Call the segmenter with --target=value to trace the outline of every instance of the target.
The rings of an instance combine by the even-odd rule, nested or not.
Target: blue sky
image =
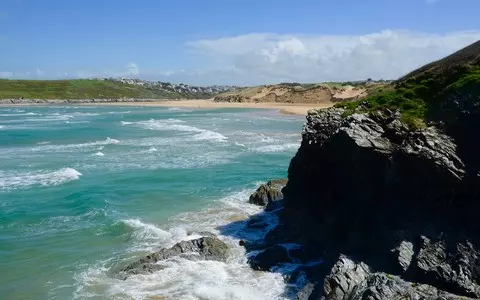
[[[33,78],[42,79],[121,76],[197,84],[254,84],[284,81],[309,81],[350,80],[367,78],[394,78],[431,60],[439,58],[480,39],[479,0],[340,0],[332,1],[310,0],[155,0],[126,1],[122,0],[0,0],[0,78]]]

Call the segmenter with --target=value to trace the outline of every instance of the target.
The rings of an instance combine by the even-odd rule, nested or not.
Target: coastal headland
[[[385,91],[357,101],[343,102],[331,108],[309,111],[303,128],[301,144],[288,169],[288,178],[272,180],[260,186],[249,199],[250,203],[264,207],[265,212],[218,227],[220,234],[240,239],[240,245],[246,248],[249,265],[255,270],[281,273],[286,283],[292,286],[297,300],[342,299],[480,299],[480,244],[478,219],[480,186],[479,176],[480,124],[480,41],[443,59],[425,66],[401,78]],[[148,256],[125,269],[124,273],[150,272],[152,257],[155,263],[167,255],[185,255],[176,251],[182,244]],[[220,254],[211,258],[221,261],[224,245],[214,240],[205,244],[202,240],[188,246],[201,255],[206,251]],[[243,228],[249,235],[232,229]]]

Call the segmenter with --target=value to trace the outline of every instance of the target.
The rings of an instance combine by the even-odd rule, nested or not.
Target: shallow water
[[[244,233],[241,224],[231,223],[260,212],[259,208],[246,203],[249,195],[260,182],[273,178],[285,177],[289,162],[299,145],[303,116],[278,116],[278,112],[269,110],[235,109],[200,110],[142,107],[55,106],[51,107],[0,107],[0,255],[0,296],[4,299],[284,299],[286,288],[280,273],[253,272],[247,265],[244,250],[237,245],[239,236],[253,234],[261,236],[264,232]],[[116,277],[117,272],[129,262],[149,252],[197,236],[190,233],[208,231],[219,234],[233,248],[228,263],[173,259],[162,262],[166,268],[154,274],[133,276],[124,281]]]

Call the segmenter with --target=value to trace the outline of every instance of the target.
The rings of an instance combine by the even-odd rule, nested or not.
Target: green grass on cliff
[[[113,81],[93,80],[84,79],[72,80],[14,80],[0,79],[0,99],[20,98],[31,99],[91,99],[122,98],[167,99],[182,98],[183,95],[166,91],[155,90],[146,88],[141,86],[131,85]]]
[[[339,103],[335,106],[345,108],[348,113],[352,113],[364,100],[368,103],[363,110],[374,111],[382,108],[399,109],[402,113],[404,120],[412,125],[418,125],[429,120],[437,120],[443,108],[442,105],[449,96],[458,93],[466,94],[480,99],[480,42],[477,42],[441,60],[434,62],[414,71],[398,80],[388,87],[383,87],[371,92],[368,97],[358,101],[353,102]]]

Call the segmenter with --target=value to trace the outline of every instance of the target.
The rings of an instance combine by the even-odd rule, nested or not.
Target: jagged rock
[[[249,203],[261,206],[267,206],[272,204],[273,202],[278,201],[283,199],[282,189],[287,183],[287,179],[279,179],[277,180],[271,180],[264,184],[260,185],[260,187],[251,195],[249,199]]]
[[[309,113],[302,135],[301,147],[291,162],[289,169],[289,181],[283,190],[285,207],[281,215],[280,227],[271,230],[264,241],[266,245],[297,241],[316,249],[325,249],[317,258],[326,258],[328,264],[334,265],[333,257],[337,257],[341,253],[354,256],[359,262],[344,280],[337,276],[328,286],[328,291],[338,298],[371,295],[369,299],[383,299],[380,297],[442,297],[449,294],[467,297],[480,297],[480,238],[477,233],[479,228],[475,212],[480,210],[476,183],[466,179],[474,177],[465,163],[454,140],[439,129],[431,127],[414,131],[402,122],[398,111],[385,110],[372,113],[344,116],[344,110],[334,108]],[[376,275],[359,267],[364,265],[377,271]],[[409,281],[418,283],[419,288],[407,288]],[[385,287],[375,290],[375,286],[392,285],[390,291]],[[394,274],[392,278],[382,276],[381,272]],[[343,259],[345,269],[352,265]],[[350,290],[349,286],[356,286],[356,291]]]
[[[192,260],[211,260],[224,261],[228,258],[229,248],[225,243],[216,237],[207,236],[197,239],[179,242],[171,248],[166,249],[162,249],[159,251],[151,254],[127,266],[123,271],[124,272],[129,275],[138,274],[148,274],[160,270],[162,267],[156,264],[157,262],[174,257],[180,257]]]
[[[370,268],[363,263],[357,263],[345,256],[341,256],[332,269],[331,273],[326,277],[323,284],[324,292],[323,297],[313,297],[307,298],[312,300],[317,299],[333,299],[338,300],[361,299],[383,300],[384,299],[446,299],[470,299],[470,298],[459,296],[442,291],[432,286],[424,284],[420,284],[403,280],[400,277],[389,274],[372,272]]]
[[[319,285],[314,284],[310,282],[309,281],[296,295],[295,300],[303,300],[318,299],[321,297],[323,290],[319,290]]]
[[[291,261],[288,251],[286,248],[280,245],[275,245],[264,250],[249,260],[249,263],[252,268],[256,270],[268,271],[270,268],[279,263],[283,263]]]
[[[330,108],[332,109],[320,110],[312,110],[308,111],[307,121],[302,131],[302,143],[313,144],[320,146],[330,137],[337,132],[341,125],[343,121],[343,116],[344,110],[337,108]]]
[[[414,266],[412,266],[412,271],[415,275],[414,278],[421,282],[424,282],[453,292],[461,295],[473,297],[479,297],[480,293],[479,281],[480,261],[480,252],[469,241],[465,241],[454,243],[448,239],[438,239],[434,241],[422,235],[421,241],[417,247],[419,249]]]
[[[401,272],[406,272],[410,265],[414,254],[414,244],[408,241],[401,241],[400,245],[396,248],[392,250],[396,255],[396,261],[401,270]]]
[[[365,289],[367,285],[367,280],[371,272],[368,266],[362,263],[358,264],[345,257],[340,257],[339,261],[332,268],[331,274],[326,277],[324,281],[324,295],[329,299],[360,299],[359,293]]]

